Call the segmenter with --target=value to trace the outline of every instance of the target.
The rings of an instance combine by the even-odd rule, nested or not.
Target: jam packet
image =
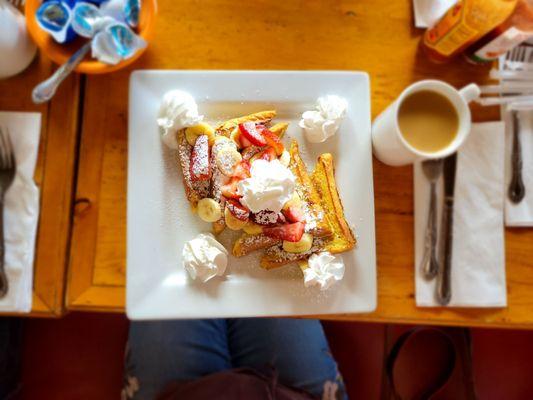
[[[36,15],[36,19],[40,28],[50,34],[57,43],[67,43],[73,40],[76,36],[76,34],[72,28],[71,24],[72,14],[71,4],[74,2],[68,2],[56,0],[49,0],[42,3],[38,9]]]
[[[92,56],[102,62],[114,65],[125,59],[132,57],[138,51],[146,47],[147,43],[140,37],[133,32],[126,24],[118,22],[114,22],[109,24],[95,35],[92,44]]]

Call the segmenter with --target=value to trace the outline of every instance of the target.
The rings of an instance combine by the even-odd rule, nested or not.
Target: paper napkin
[[[507,226],[520,227],[524,227],[533,226],[533,110],[529,111],[518,111],[519,134],[522,148],[522,159],[523,163],[522,172],[522,177],[526,191],[525,196],[521,202],[516,204],[510,201],[507,195],[508,186],[511,179],[511,158],[513,138],[513,131],[512,116],[510,112],[505,112],[504,117],[506,129],[505,138],[505,169],[506,173],[505,196],[505,222]]]
[[[455,187],[455,193],[451,282],[452,294],[449,306],[462,307],[504,307],[507,303],[505,269],[504,234],[503,209],[504,205],[504,123],[499,121],[485,123],[473,124],[471,133],[458,153]],[[415,271],[416,302],[418,306],[429,307],[439,306],[435,298],[436,279],[428,281],[423,277],[420,265],[423,256],[424,240],[429,203],[429,194],[430,186],[423,173],[419,162],[414,169],[415,197]],[[438,188],[438,204],[442,207],[442,178]],[[441,210],[439,209],[439,235]]]
[[[13,183],[6,194],[4,213],[4,233],[6,250],[5,261],[5,266],[9,284],[9,290],[6,296],[0,300],[0,311],[30,312],[32,304],[33,267],[35,243],[39,212],[39,191],[33,180],[38,151],[41,125],[41,115],[37,113],[0,112],[0,127],[9,130],[15,154],[17,166],[17,172]]]
[[[413,0],[413,4],[415,17],[415,26],[418,28],[423,28],[432,27],[445,13],[452,5],[456,3],[456,0]]]

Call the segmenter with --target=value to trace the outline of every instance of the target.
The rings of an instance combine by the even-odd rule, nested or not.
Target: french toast
[[[352,232],[345,219],[343,206],[338,191],[335,179],[335,174],[332,155],[327,152],[319,156],[318,161],[311,176],[313,183],[319,192],[323,208],[325,211],[330,226],[333,232],[331,237],[326,243],[325,250],[334,254],[345,252],[354,248],[356,244],[356,240]]]
[[[356,240],[352,232],[345,219],[343,207],[338,192],[334,173],[333,158],[331,154],[326,153],[319,156],[317,163],[311,177],[312,185],[318,192],[322,208],[325,212],[324,218],[327,222],[331,230],[331,235],[324,238],[314,237],[313,244],[310,250],[304,253],[290,253],[284,250],[279,243],[265,250],[265,254],[261,260],[261,267],[267,269],[271,269],[280,267],[284,265],[298,261],[306,260],[311,254],[323,251],[328,251],[332,253],[340,253],[348,251],[355,247]]]
[[[331,235],[332,231],[325,216],[325,211],[322,207],[319,194],[315,188],[307,170],[307,168],[300,155],[297,142],[293,140],[289,151],[290,157],[289,168],[295,177],[296,181],[296,191],[302,202],[306,225],[304,231],[311,234],[315,237],[326,237]],[[233,255],[237,257],[243,256],[257,250],[266,248],[281,243],[281,239],[273,241],[262,233],[257,233],[255,236],[245,232],[242,236],[237,239],[232,250]]]
[[[208,195],[210,185],[208,181],[193,181],[191,178],[191,155],[193,147],[187,141],[185,137],[185,130],[182,130],[177,133],[178,151],[178,159],[182,170],[184,189],[185,187],[186,196],[193,210],[196,208],[198,201]]]
[[[177,135],[179,162],[182,170],[187,199],[203,221],[211,222],[214,234],[221,233],[226,227],[236,231],[244,231],[234,244],[232,251],[234,256],[240,257],[257,250],[265,250],[261,260],[261,268],[271,269],[295,262],[305,262],[313,254],[323,251],[339,253],[352,249],[357,243],[344,217],[344,212],[337,189],[332,154],[321,154],[311,175],[300,154],[298,143],[294,139],[287,150],[280,139],[288,129],[288,123],[271,123],[277,111],[269,110],[231,119],[220,124],[216,128],[204,123],[179,131]],[[252,212],[247,206],[245,193],[241,182],[252,177],[252,164],[259,168],[265,168],[262,176],[270,180],[271,168],[278,166],[277,174],[282,177],[285,172],[290,176],[294,186],[275,210],[261,209]]]
[[[214,170],[212,180],[211,193],[212,197],[220,203],[222,211],[224,210],[225,204],[225,199],[221,192],[221,186],[226,183],[223,175],[216,169]],[[224,123],[219,126],[224,126],[228,127],[233,126],[233,130],[235,127],[235,121],[245,121],[258,120],[267,122],[271,121],[264,118],[276,115],[274,111],[266,111],[253,114],[243,117],[236,118]],[[269,127],[269,130],[280,138],[284,135],[289,125],[288,123],[280,122]],[[226,227],[224,216],[214,223],[212,227],[214,234],[220,234]],[[249,246],[244,246],[243,250],[244,252],[242,255],[248,254],[246,250]],[[219,128],[217,128],[214,133],[218,136]],[[216,155],[214,150],[212,156],[213,160]],[[270,245],[274,244],[269,241],[265,240]],[[260,151],[258,147],[256,153]]]
[[[238,127],[240,123],[251,122],[261,123],[265,124],[271,121],[276,115],[276,110],[269,110],[255,113],[244,116],[231,119],[224,122],[218,125],[215,129],[216,134],[224,136],[229,137],[234,129]]]

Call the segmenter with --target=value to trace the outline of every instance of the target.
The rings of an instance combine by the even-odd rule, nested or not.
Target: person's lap
[[[338,373],[336,364],[329,352],[329,348],[320,323],[316,320],[276,319],[236,319],[222,320],[159,321],[149,322],[133,322],[130,327],[129,354],[127,358],[125,390],[123,398],[151,400],[170,382],[196,379],[209,374],[233,368],[248,367],[259,369],[272,365],[279,374],[280,381],[284,384],[303,389],[314,395],[321,397],[326,392],[325,398],[345,398],[344,389]]]

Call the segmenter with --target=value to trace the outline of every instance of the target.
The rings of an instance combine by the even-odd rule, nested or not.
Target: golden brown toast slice
[[[268,270],[278,268],[287,264],[288,264],[303,260],[307,260],[312,254],[322,251],[328,238],[322,238],[314,237],[313,244],[309,251],[302,253],[289,253],[283,249],[282,244],[278,244],[274,246],[267,248],[264,255],[261,259],[260,264],[261,267]]]
[[[334,174],[333,158],[331,154],[325,153],[320,156],[311,177],[312,185],[317,190],[322,206],[325,211],[325,218],[332,230],[332,235],[326,238],[315,238],[312,247],[308,252],[296,254],[285,252],[280,244],[267,249],[261,260],[261,267],[267,269],[277,268],[290,263],[308,259],[311,254],[323,251],[329,251],[332,253],[340,253],[348,251],[355,247],[356,241],[354,236],[345,219],[343,207],[338,192]]]
[[[326,244],[325,250],[334,253],[340,253],[353,249],[356,244],[356,240],[348,224],[345,219],[343,206],[338,191],[335,179],[335,174],[333,162],[333,155],[326,153],[319,156],[318,161],[312,174],[312,180],[320,195],[322,204],[333,232],[331,237]]]
[[[192,150],[192,146],[187,142],[184,129],[177,134],[178,144],[178,157],[182,172],[183,177],[183,181],[187,199],[190,203],[192,208],[195,209],[199,200],[207,196],[209,193],[210,182],[206,181],[192,182],[190,174],[190,158]]]
[[[325,213],[320,203],[320,198],[312,183],[305,164],[301,158],[296,141],[292,141],[290,150],[291,160],[289,167],[293,173],[296,179],[296,190],[303,201],[306,220],[306,232],[313,234],[314,237],[326,237],[331,235],[332,231],[327,221],[324,217]],[[237,257],[243,256],[257,250],[271,247],[272,245],[281,243],[281,241],[275,239],[267,240],[269,238],[262,234],[254,235],[244,233],[235,241],[233,249],[233,255]],[[283,132],[287,129],[285,126]]]
[[[325,217],[325,211],[322,206],[320,196],[312,182],[306,166],[300,155],[298,143],[293,139],[290,149],[291,160],[289,164],[289,168],[296,178],[296,191],[306,206],[304,212],[306,216],[306,232],[310,233],[315,237],[323,237],[331,235],[332,231]]]
[[[220,135],[230,137],[232,130],[240,124],[249,121],[266,123],[270,122],[276,115],[276,110],[269,110],[267,111],[263,111],[240,117],[228,120],[222,123],[216,127],[215,132]]]
[[[235,257],[241,257],[250,253],[257,250],[267,248],[279,243],[281,243],[281,240],[269,237],[262,234],[254,235],[243,233],[236,241],[233,247],[232,252]]]
[[[285,122],[281,122],[275,124],[270,127],[269,128],[270,131],[275,134],[280,138],[282,138],[286,131],[289,125],[290,124]]]

